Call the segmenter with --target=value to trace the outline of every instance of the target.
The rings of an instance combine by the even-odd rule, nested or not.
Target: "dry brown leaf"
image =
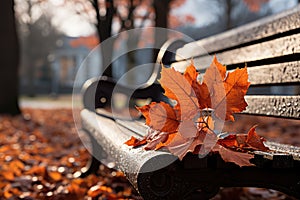
[[[255,150],[266,151],[270,150],[269,149],[269,148],[264,145],[263,141],[265,141],[264,138],[261,137],[256,133],[255,128],[256,130],[256,126],[253,127],[249,130],[246,142],[248,146],[249,146]]]
[[[168,98],[176,100],[180,107],[180,114],[179,119],[184,120],[193,118],[194,116],[198,111],[199,107],[198,100],[194,91],[194,90],[188,80],[180,73],[173,68],[168,68],[162,67],[160,83],[164,90],[165,90],[165,94]]]
[[[151,104],[143,106],[144,107],[139,107],[138,110],[142,112],[143,115],[146,119],[146,124],[153,129],[156,130],[163,132],[170,132],[168,133],[176,132],[179,124],[179,120],[176,111],[168,104],[164,102],[157,103],[153,102]]]
[[[133,136],[131,136],[131,138],[125,142],[126,145],[136,147],[146,144],[146,140],[145,138],[141,140],[138,139]]]
[[[199,145],[203,144],[203,139],[202,137],[186,138],[182,137],[182,134],[178,133],[175,133],[175,135],[172,139],[170,143],[166,146],[167,148],[173,155],[178,156],[178,157],[181,161],[187,153],[190,152],[194,152],[195,148]]]
[[[223,160],[226,162],[231,162],[236,164],[237,165],[241,167],[246,166],[255,166],[250,161],[253,157],[254,159],[254,155],[248,153],[244,153],[230,150],[218,144],[216,144],[214,148],[211,150],[214,152],[218,152]]]
[[[247,104],[244,97],[250,84],[248,80],[247,68],[237,69],[231,72],[226,73],[226,67],[219,63],[216,56],[204,74],[202,84],[197,80],[198,74],[193,63],[187,67],[183,75],[174,69],[162,67],[160,83],[165,91],[165,96],[178,102],[175,106],[171,106],[163,102],[158,103],[152,102],[151,104],[138,108],[146,119],[146,124],[155,131],[149,132],[146,138],[146,150],[155,150],[165,147],[173,154],[179,157],[180,161],[189,152],[198,153],[204,156],[212,150],[220,154],[224,161],[229,162],[233,162],[240,166],[251,166],[250,160],[254,156],[247,153],[250,150],[267,150],[262,141],[252,128],[247,134],[230,135],[223,139],[218,139],[213,130],[215,125],[214,119],[214,115],[222,120],[229,120],[234,121],[234,114],[242,111],[246,108]],[[133,146],[139,144],[139,140],[133,138],[125,143]]]
[[[215,114],[221,119],[226,120],[230,120],[234,121],[233,113],[241,112],[246,108],[247,104],[244,99],[244,97],[250,84],[248,81],[248,76],[246,68],[241,69],[237,69],[233,72],[229,72],[226,77],[226,67],[219,63],[215,56],[212,63],[204,75],[203,81],[207,86],[210,94],[211,102],[211,108],[215,109]]]

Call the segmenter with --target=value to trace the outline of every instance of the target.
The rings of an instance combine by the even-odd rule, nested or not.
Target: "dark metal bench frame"
[[[81,113],[83,128],[92,139],[93,151],[94,156],[88,166],[82,172],[82,177],[97,170],[100,162],[94,157],[112,157],[119,169],[125,172],[128,179],[138,191],[144,199],[148,199],[209,198],[217,194],[220,187],[245,186],[270,188],[278,190],[300,199],[300,147],[297,147],[270,142],[266,142],[267,147],[276,151],[276,153],[255,152],[255,157],[252,162],[257,166],[241,168],[231,163],[226,163],[217,155],[210,155],[201,159],[194,155],[189,155],[181,161],[176,160],[170,153],[162,151],[146,151],[141,148],[134,149],[123,144],[131,136],[142,137],[146,132],[146,127],[139,122],[114,119],[107,116],[99,109],[110,103],[112,89],[115,85],[114,81],[104,77],[92,80],[84,87],[84,102],[85,108]],[[205,48],[211,55],[215,54],[230,69],[243,66],[246,61],[249,73],[249,80],[254,87],[268,86],[282,86],[293,85],[296,89],[300,84],[300,6],[291,10],[226,32],[192,43],[184,44],[184,40],[168,41],[161,49],[157,60],[168,66],[173,67],[182,72],[193,57],[196,67],[198,63],[211,62],[210,57],[204,54],[198,54],[195,48],[199,45]],[[246,97],[248,107],[244,114],[271,116],[274,117],[300,119],[300,95],[251,95]],[[161,88],[153,83],[155,79],[152,78],[144,86],[133,93],[133,98],[144,98],[151,97],[154,102],[161,99]],[[163,167],[159,166],[168,159],[172,164]],[[154,68],[153,77],[157,76],[160,68]],[[119,90],[131,93],[131,89],[123,87]],[[159,169],[151,172],[146,171],[150,166]],[[183,59],[178,57],[178,55],[188,55]],[[104,97],[106,101],[101,103],[99,99]],[[89,97],[94,93],[95,99]],[[199,67],[199,72],[205,69]],[[151,95],[152,91],[156,95]]]

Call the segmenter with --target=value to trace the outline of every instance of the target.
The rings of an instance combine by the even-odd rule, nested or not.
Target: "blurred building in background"
[[[100,54],[99,49],[95,49],[92,53],[92,49],[96,47],[98,43],[98,38],[94,35],[90,35],[92,36],[73,38],[75,37],[65,37],[62,39],[63,45],[59,48],[54,51],[51,55],[51,69],[52,73],[51,84],[51,94],[67,93],[71,93],[73,87],[81,88],[85,81],[92,77],[96,77],[100,75],[101,67],[101,63],[99,55]],[[82,67],[81,73],[77,73],[80,67]]]
[[[34,69],[29,70],[24,66],[20,74],[21,80],[20,78],[21,93],[33,96],[36,94],[52,94],[71,93],[74,85],[74,87],[82,87],[83,83],[89,78],[99,76],[101,68],[101,63],[98,50],[96,49],[92,52],[90,51],[99,43],[95,35],[83,37],[76,37],[62,36],[56,41],[57,47],[49,52],[45,61],[42,56],[36,63],[35,61]],[[83,69],[82,73],[77,73],[81,65]],[[74,82],[76,74],[77,74],[77,83]],[[29,76],[28,70],[31,72]],[[31,68],[34,66],[28,66]]]

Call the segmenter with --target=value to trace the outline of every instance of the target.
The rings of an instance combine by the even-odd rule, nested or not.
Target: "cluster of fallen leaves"
[[[162,67],[160,83],[162,87],[165,91],[164,95],[173,101],[173,105],[163,102],[153,102],[138,109],[146,119],[146,123],[150,128],[147,136],[141,140],[133,137],[125,143],[133,147],[144,145],[146,150],[157,150],[163,148],[167,149],[182,160],[187,153],[191,152],[195,154],[206,154],[210,152],[219,154],[225,162],[232,162],[240,166],[249,166],[253,165],[250,161],[254,156],[249,152],[257,150],[264,151],[268,151],[268,148],[263,144],[264,140],[255,131],[255,127],[252,127],[247,134],[237,134],[225,136],[214,127],[218,121],[234,121],[233,114],[245,110],[247,104],[244,98],[249,86],[247,68],[237,69],[231,72],[226,72],[226,67],[219,63],[215,56],[213,61],[202,77],[202,82],[199,81],[199,76],[193,63],[187,67],[186,71],[182,74],[173,68],[168,68]]]
[[[8,116],[0,116],[0,199],[49,199],[53,200],[58,199],[123,199],[136,198],[137,194],[121,172],[115,171],[101,165],[97,175],[90,175],[84,178],[77,178],[73,174],[85,166],[89,158],[89,154],[81,142],[77,134],[74,123],[71,109],[36,110],[28,109],[23,109],[23,116],[12,117]]]

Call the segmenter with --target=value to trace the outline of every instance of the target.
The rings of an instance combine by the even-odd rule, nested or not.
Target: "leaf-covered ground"
[[[69,200],[82,199],[122,199],[137,198],[136,193],[121,172],[114,171],[103,166],[100,167],[98,176],[92,175],[85,178],[73,178],[73,174],[86,164],[89,155],[78,136],[75,128],[71,109],[54,109],[50,110],[30,109],[23,109],[23,117],[0,116],[0,199],[49,199],[53,200],[60,199]]]
[[[53,109],[49,110],[37,109],[23,109],[23,116],[16,117],[0,116],[0,199],[62,199],[66,200],[71,199],[136,199],[140,198],[125,178],[122,173],[110,169],[101,165],[97,176],[91,175],[85,178],[74,178],[72,175],[86,164],[89,157],[88,153],[78,137],[73,120],[71,109]],[[280,121],[277,119],[266,120],[265,118],[249,117],[245,118],[237,117],[236,122],[226,125],[227,129],[237,132],[242,132],[249,129],[253,124],[259,124],[257,129],[259,133],[269,139],[296,145],[300,145],[300,123],[286,120]],[[286,195],[272,190],[249,188],[231,188],[229,189],[224,189],[213,199],[289,199]]]

